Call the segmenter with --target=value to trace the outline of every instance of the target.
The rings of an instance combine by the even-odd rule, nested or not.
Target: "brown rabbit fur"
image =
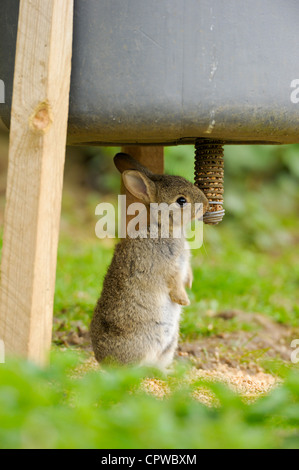
[[[126,238],[116,246],[113,258],[105,278],[102,293],[95,308],[90,330],[94,353],[97,361],[111,360],[124,364],[152,365],[164,369],[170,365],[177,347],[181,306],[190,303],[184,286],[192,287],[192,275],[188,245],[184,237],[176,238],[162,238],[159,221],[157,221],[157,238]],[[116,166],[122,174],[124,184],[128,191],[145,204],[148,211],[151,203],[176,203],[177,211],[183,211],[182,207],[176,201],[182,197],[191,204],[192,218],[196,217],[194,203],[203,203],[203,213],[208,209],[208,201],[202,192],[194,185],[180,176],[155,175],[127,154],[117,154],[114,160]],[[170,234],[174,226],[174,219],[167,212],[170,219]],[[149,235],[150,226],[145,229]]]

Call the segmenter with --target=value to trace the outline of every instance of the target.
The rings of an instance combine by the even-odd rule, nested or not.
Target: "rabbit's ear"
[[[125,186],[128,191],[134,196],[144,202],[149,203],[154,202],[155,198],[156,190],[154,182],[149,179],[146,175],[138,171],[129,170],[122,172],[122,178]]]
[[[119,153],[115,155],[114,159],[114,163],[117,169],[122,173],[127,170],[136,170],[144,173],[149,176],[152,175],[151,171],[149,170],[129,155],[124,153]]]

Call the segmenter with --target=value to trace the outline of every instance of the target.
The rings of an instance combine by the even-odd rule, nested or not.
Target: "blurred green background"
[[[194,285],[190,293],[191,305],[184,310],[181,327],[180,351],[187,354],[176,359],[176,371],[167,378],[163,377],[172,392],[169,397],[158,399],[139,389],[143,377],[159,377],[158,372],[130,369],[113,369],[105,372],[91,371],[76,377],[77,368],[88,361],[91,353],[87,333],[94,306],[100,293],[104,276],[113,254],[114,240],[98,240],[95,235],[95,207],[101,202],[116,202],[120,184],[119,174],[114,167],[112,158],[119,148],[68,148],[66,161],[54,313],[53,356],[50,367],[43,370],[19,360],[10,360],[0,367],[0,448],[253,448],[299,447],[299,393],[298,368],[290,362],[291,339],[299,337],[298,323],[299,313],[299,145],[283,146],[225,146],[225,218],[219,226],[204,227],[204,246],[193,252]],[[276,390],[252,403],[248,403],[223,385],[211,382],[203,384],[218,398],[217,406],[207,407],[195,400],[192,394],[199,383],[186,381],[187,371],[191,368],[214,370],[220,364],[225,364],[253,375],[259,371],[267,372],[284,381]],[[193,181],[194,149],[189,146],[165,148],[166,173],[182,175]],[[0,221],[2,234],[7,156],[7,134],[0,135]],[[192,353],[192,348],[199,350],[198,354]]]

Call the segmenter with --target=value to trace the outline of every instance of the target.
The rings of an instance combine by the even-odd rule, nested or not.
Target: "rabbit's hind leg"
[[[177,348],[178,343],[178,339],[177,334],[162,352],[159,357],[158,360],[158,365],[162,370],[166,370],[172,364],[175,352]]]

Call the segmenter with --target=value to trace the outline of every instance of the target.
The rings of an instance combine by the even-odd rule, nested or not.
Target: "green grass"
[[[298,294],[299,272],[298,258],[294,253],[293,249],[289,249],[282,253],[273,257],[266,253],[246,249],[238,244],[236,239],[232,244],[232,233],[223,230],[222,235],[221,246],[227,248],[220,252],[213,250],[213,244],[206,242],[206,251],[202,250],[199,254],[194,254],[193,264],[194,268],[194,283],[191,295],[191,306],[187,308],[182,326],[182,334],[194,334],[194,325],[198,325],[197,332],[200,336],[203,332],[201,318],[208,311],[217,312],[237,309],[249,312],[257,312],[268,315],[274,320],[283,323],[294,326],[298,326],[299,311],[298,307],[299,301]]]
[[[140,369],[109,369],[102,373],[90,372],[82,377],[73,377],[74,369],[80,359],[61,352],[53,357],[51,367],[42,370],[26,362],[12,361],[1,367],[0,382],[0,448],[60,448],[97,448],[106,449],[143,448],[147,449],[180,448],[299,448],[299,387],[298,374],[288,374],[283,385],[251,405],[245,405],[241,398],[220,384],[209,384],[199,381],[188,384],[182,382],[184,370],[168,378],[168,384],[172,392],[169,397],[159,400],[144,392],[140,386],[142,379],[158,373]],[[199,386],[208,387],[218,401],[218,407],[209,408],[192,399],[192,393]]]
[[[104,276],[112,256],[113,249],[110,247],[101,246],[100,240],[79,242],[68,237],[62,236],[59,248],[54,312],[57,317],[65,322],[65,329],[69,329],[71,322],[81,321],[84,325],[88,326],[97,299],[100,293]]]

